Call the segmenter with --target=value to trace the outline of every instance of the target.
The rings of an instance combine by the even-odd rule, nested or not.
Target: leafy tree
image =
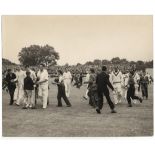
[[[130,61],[130,65],[135,65],[137,63],[134,61]]]
[[[55,50],[54,48],[48,45],[43,46],[35,45],[30,45],[32,46],[22,48],[19,54],[18,53],[19,60],[22,65],[28,65],[32,66],[39,65],[41,63],[45,63],[47,65],[55,65],[57,60],[59,60],[59,55]]]
[[[125,59],[120,59],[120,63],[123,64],[127,64],[128,63],[127,59],[123,58]]]
[[[136,62],[136,68],[139,70],[144,70],[145,69],[145,65],[143,61],[140,60]]]
[[[102,65],[106,65],[112,63],[108,60],[104,59],[103,61],[102,59]]]
[[[84,64],[87,65],[90,66],[88,65],[93,65],[93,62],[89,61]]]
[[[81,66],[82,64],[81,63],[77,63],[76,66]]]
[[[120,58],[119,57],[115,57],[111,59],[112,64],[119,64],[120,62]]]
[[[93,63],[95,63],[93,64],[98,66],[102,64],[102,61],[98,59],[95,59]]]
[[[3,58],[2,59],[2,65],[16,65],[16,64],[7,59]]]
[[[153,68],[153,60],[151,61],[145,62],[146,69],[147,68]]]

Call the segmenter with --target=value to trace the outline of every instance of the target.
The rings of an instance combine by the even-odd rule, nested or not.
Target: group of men
[[[53,84],[56,84],[58,87],[58,93],[57,95],[58,105],[56,106],[61,107],[62,105],[61,97],[66,103],[67,107],[71,107],[71,104],[69,100],[71,88],[71,83],[74,81],[73,85],[80,86],[84,83],[88,85],[84,96],[85,100],[89,98],[89,104],[95,107],[98,114],[100,114],[103,106],[103,97],[105,96],[106,100],[110,107],[112,113],[116,113],[115,108],[115,104],[122,103],[123,91],[124,89],[124,97],[127,101],[129,107],[132,107],[132,102],[136,103],[136,99],[142,102],[142,98],[138,96],[138,91],[142,90],[142,97],[148,99],[148,85],[151,81],[150,75],[145,72],[138,72],[134,70],[127,71],[122,73],[117,66],[114,70],[109,73],[107,71],[107,67],[103,66],[101,71],[96,73],[94,68],[87,70],[87,74],[84,81],[82,80],[82,76],[80,73],[77,81],[77,77],[72,75],[68,68],[65,68],[65,71],[59,70],[57,72],[59,77],[54,80]],[[47,107],[49,100],[49,76],[44,64],[40,64],[38,71],[34,71],[27,65],[23,70],[19,65],[13,73],[13,69],[9,69],[5,79],[6,81],[10,96],[10,106],[14,103],[18,106],[22,104],[24,109],[30,108],[34,109],[36,104],[36,99],[37,97],[41,98],[43,109]],[[113,96],[114,102],[111,99],[110,95],[109,88],[111,88]],[[81,87],[76,87],[79,88]]]
[[[112,113],[116,113],[115,109],[114,111],[115,104],[121,103],[122,102],[123,94],[124,91],[124,97],[127,101],[129,107],[132,107],[132,102],[136,104],[136,100],[139,100],[141,104],[144,98],[148,99],[148,84],[152,82],[152,78],[149,74],[144,71],[139,71],[139,72],[134,69],[126,71],[122,73],[117,66],[116,68],[115,66],[114,70],[107,74],[107,70],[106,66],[103,66],[102,69],[101,73],[97,74],[96,74],[94,69],[90,69],[90,71],[87,71],[86,79],[87,87],[86,93],[84,97],[86,100],[89,96],[89,104],[94,107],[96,107],[96,110],[98,114],[102,108],[103,104],[103,94],[106,98],[108,104],[109,104]],[[109,91],[108,87],[111,88],[114,101],[114,103],[112,102]],[[139,95],[139,92],[141,88],[142,94],[142,99]]]
[[[44,110],[47,106],[49,101],[49,92],[48,94],[49,88],[49,77],[48,72],[45,65],[44,64],[40,64],[39,69],[38,71],[33,71],[29,66],[25,66],[25,68],[21,68],[19,65],[15,70],[11,69],[8,69],[6,76],[4,79],[10,95],[10,105],[15,104],[19,106],[22,105],[22,108],[25,109],[29,108],[34,109],[36,108],[36,101],[38,97],[40,98],[42,102],[43,108]],[[69,97],[70,93],[72,77],[71,73],[69,72],[67,68],[66,68],[64,72],[62,78],[59,70],[58,73],[59,78],[58,83],[63,83],[64,89],[62,89],[63,91],[60,91],[61,89],[62,88],[58,89],[58,95],[57,96],[58,102],[58,106],[62,105],[61,101],[61,97],[65,98],[65,101],[67,101]],[[61,85],[57,83],[55,83],[59,86],[61,86]]]
[[[23,109],[31,108],[34,109],[35,107],[36,91],[36,87],[38,87],[38,96],[41,98],[44,110],[47,106],[48,98],[48,73],[46,69],[43,67],[45,67],[44,64],[40,64],[38,73],[32,70],[31,70],[29,66],[25,66],[25,69],[23,69],[19,66],[13,71],[12,69],[8,69],[8,72],[5,79],[7,83],[8,89],[10,96],[10,105],[12,105],[14,103],[19,106],[19,105],[23,105]]]

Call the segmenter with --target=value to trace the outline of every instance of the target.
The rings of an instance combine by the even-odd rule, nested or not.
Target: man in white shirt
[[[110,77],[111,79],[112,84],[114,88],[114,94],[113,92],[114,98],[115,105],[116,104],[121,102],[122,94],[122,87],[121,89],[122,85],[122,82],[123,80],[121,71],[119,71],[118,67],[115,67],[114,71],[112,72]]]
[[[134,83],[135,89],[135,95],[138,96],[139,96],[139,91],[138,90],[140,77],[137,71],[135,70],[133,71],[134,73],[133,77],[135,84]],[[132,100],[134,104],[136,104],[136,100]]]
[[[70,96],[71,84],[72,76],[69,70],[67,69],[69,68],[65,68],[65,72],[63,74],[64,83],[65,87],[66,96],[69,97]]]
[[[124,98],[126,101],[127,97],[127,88],[129,76],[129,71],[127,70],[125,72],[124,70],[123,78],[123,82],[124,94]]]
[[[89,70],[87,70],[86,73],[87,73],[85,78],[85,82],[83,82],[87,84],[87,88],[84,96],[82,97],[87,100],[88,98],[88,90],[89,92],[88,88],[88,84],[90,76]]]
[[[45,70],[45,66],[44,64],[40,64],[40,69],[37,74],[38,81],[37,84],[39,85],[38,90],[39,88],[38,93],[39,97],[41,97],[43,104],[43,108],[44,110],[47,106],[48,98],[48,73],[46,69]]]
[[[14,96],[14,100],[16,100],[16,105],[18,105],[19,106],[22,102],[24,99],[24,79],[26,76],[26,75],[25,71],[22,70],[20,66],[18,66],[17,69],[16,73],[17,83],[15,92]]]

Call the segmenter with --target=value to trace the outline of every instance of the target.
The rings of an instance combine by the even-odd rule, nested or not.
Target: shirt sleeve
[[[48,80],[48,73],[49,72],[45,71],[44,79],[47,80]]]
[[[60,84],[63,80],[64,79],[62,75],[60,78],[59,76],[59,82]]]
[[[36,76],[35,72],[32,72],[32,80],[35,81],[37,77]]]

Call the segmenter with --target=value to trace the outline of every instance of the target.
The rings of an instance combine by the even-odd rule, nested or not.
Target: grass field
[[[105,100],[103,109],[101,115],[96,114],[96,112],[93,108],[88,105],[88,101],[84,100],[82,97],[85,92],[86,87],[83,86],[79,89],[72,87],[70,100],[72,104],[72,107],[66,107],[65,103],[63,102],[64,107],[60,108],[56,107],[57,103],[56,95],[57,93],[57,87],[51,84],[49,93],[50,99],[50,103],[47,109],[42,109],[42,104],[38,102],[37,109],[33,110],[30,109],[24,110],[19,107],[15,105],[11,106],[9,104],[9,95],[5,92],[3,92],[3,99],[2,114],[3,128],[2,135],[8,137],[55,137],[93,137],[126,136],[153,136],[153,85],[149,86],[149,100],[144,100],[142,104],[134,104],[132,108],[127,108],[127,103],[124,99],[123,103],[116,105],[116,109],[118,113],[114,114],[110,114],[110,109]]]

